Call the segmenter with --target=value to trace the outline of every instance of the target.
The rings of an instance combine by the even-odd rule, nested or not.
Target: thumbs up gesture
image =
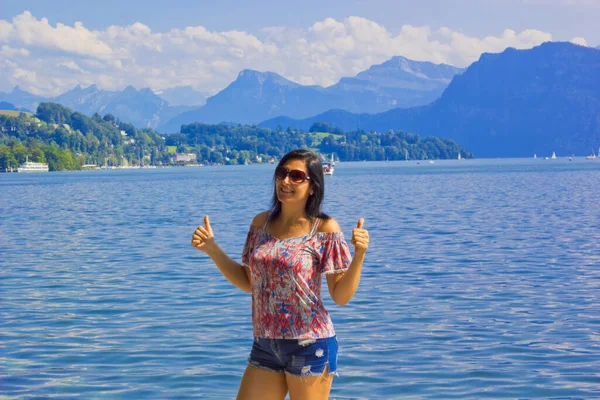
[[[193,234],[191,243],[192,247],[205,252],[206,253],[215,245],[215,241],[214,236],[212,229],[210,225],[209,217],[205,215],[204,220],[204,226],[200,226],[195,230]]]
[[[353,229],[351,243],[355,246],[355,250],[364,252],[368,249],[369,239],[369,234],[367,230],[363,229],[364,219],[360,218],[358,222],[357,227]]]

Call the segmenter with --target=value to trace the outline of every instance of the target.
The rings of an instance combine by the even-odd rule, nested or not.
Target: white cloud
[[[77,63],[72,60],[67,60],[69,61],[63,61],[58,63],[58,66],[64,67],[72,71],[83,72],[85,71],[77,64]]]
[[[81,22],[76,22],[73,27],[70,27],[59,23],[53,28],[45,17],[38,21],[29,11],[26,11],[14,18],[9,31],[5,26],[1,28],[4,33],[2,34],[8,41],[15,42],[28,47],[38,47],[100,58],[105,59],[111,56],[111,50],[109,46],[97,38],[97,34],[86,29]],[[3,21],[3,26],[7,21]]]
[[[11,23],[0,19],[0,90],[9,90],[17,84],[26,90],[55,95],[70,89],[78,83],[88,85],[94,83],[107,90],[118,90],[130,84],[138,88],[147,87],[161,89],[181,85],[190,85],[201,91],[214,94],[232,82],[242,69],[252,69],[275,72],[302,84],[331,85],[344,76],[352,76],[374,64],[384,62],[396,54],[417,60],[445,63],[463,67],[477,60],[482,52],[501,52],[507,47],[529,48],[552,39],[549,33],[533,30],[518,32],[508,29],[498,34],[485,37],[474,37],[447,27],[436,28],[406,25],[397,32],[391,32],[376,22],[360,17],[351,17],[339,21],[332,18],[322,20],[305,29],[291,29],[284,27],[266,27],[254,35],[241,31],[211,32],[201,25],[157,33],[141,22],[126,26],[111,26],[101,31],[90,31],[79,22],[70,27],[60,23],[52,27],[45,18],[37,19],[29,11],[14,17]],[[573,38],[575,43],[586,43],[584,38]],[[48,65],[57,65],[63,68],[48,68]]]
[[[4,42],[8,40],[12,31],[12,24],[4,20],[0,20],[0,41]]]
[[[576,37],[572,39],[571,40],[572,43],[584,46],[588,46],[587,42],[586,42],[585,38],[581,37]]]
[[[23,48],[13,48],[9,46],[5,45],[3,45],[0,50],[2,54],[11,57],[21,56],[26,57],[30,55],[30,53],[27,49]]]

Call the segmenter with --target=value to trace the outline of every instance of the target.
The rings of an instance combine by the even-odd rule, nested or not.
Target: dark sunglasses
[[[278,166],[275,171],[275,177],[280,180],[284,180],[288,175],[292,183],[302,183],[310,179],[304,171],[298,170],[292,170],[288,171],[288,169],[282,166]]]

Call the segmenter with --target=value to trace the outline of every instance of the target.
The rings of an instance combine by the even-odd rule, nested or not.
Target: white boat
[[[82,171],[83,170],[100,170],[100,167],[98,165],[94,164],[85,164],[81,166]]]
[[[331,160],[332,161],[323,163],[323,169],[324,175],[333,175],[334,171],[335,162],[333,153],[331,156]]]
[[[556,159],[557,158],[555,152],[553,152],[551,158],[552,159]]]
[[[587,156],[586,159],[588,160],[592,160],[596,159],[596,154],[595,156],[594,151],[592,148],[592,155]],[[599,157],[600,155],[600,147],[599,149]]]
[[[31,162],[28,161],[28,157],[26,155],[26,162],[20,165],[18,169],[18,172],[28,173],[37,172],[48,172],[49,168],[48,164],[43,163]]]
[[[461,160],[461,155],[459,151],[457,159],[460,160]]]
[[[533,158],[536,159],[537,158],[537,154],[536,156],[535,152]]]

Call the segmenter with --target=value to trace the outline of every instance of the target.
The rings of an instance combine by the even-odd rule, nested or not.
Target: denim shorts
[[[338,345],[336,336],[323,339],[275,339],[255,338],[248,362],[250,366],[266,369],[275,372],[286,373],[298,376],[305,376],[320,375],[324,373],[326,367],[328,367],[328,373],[336,375],[337,367]]]

